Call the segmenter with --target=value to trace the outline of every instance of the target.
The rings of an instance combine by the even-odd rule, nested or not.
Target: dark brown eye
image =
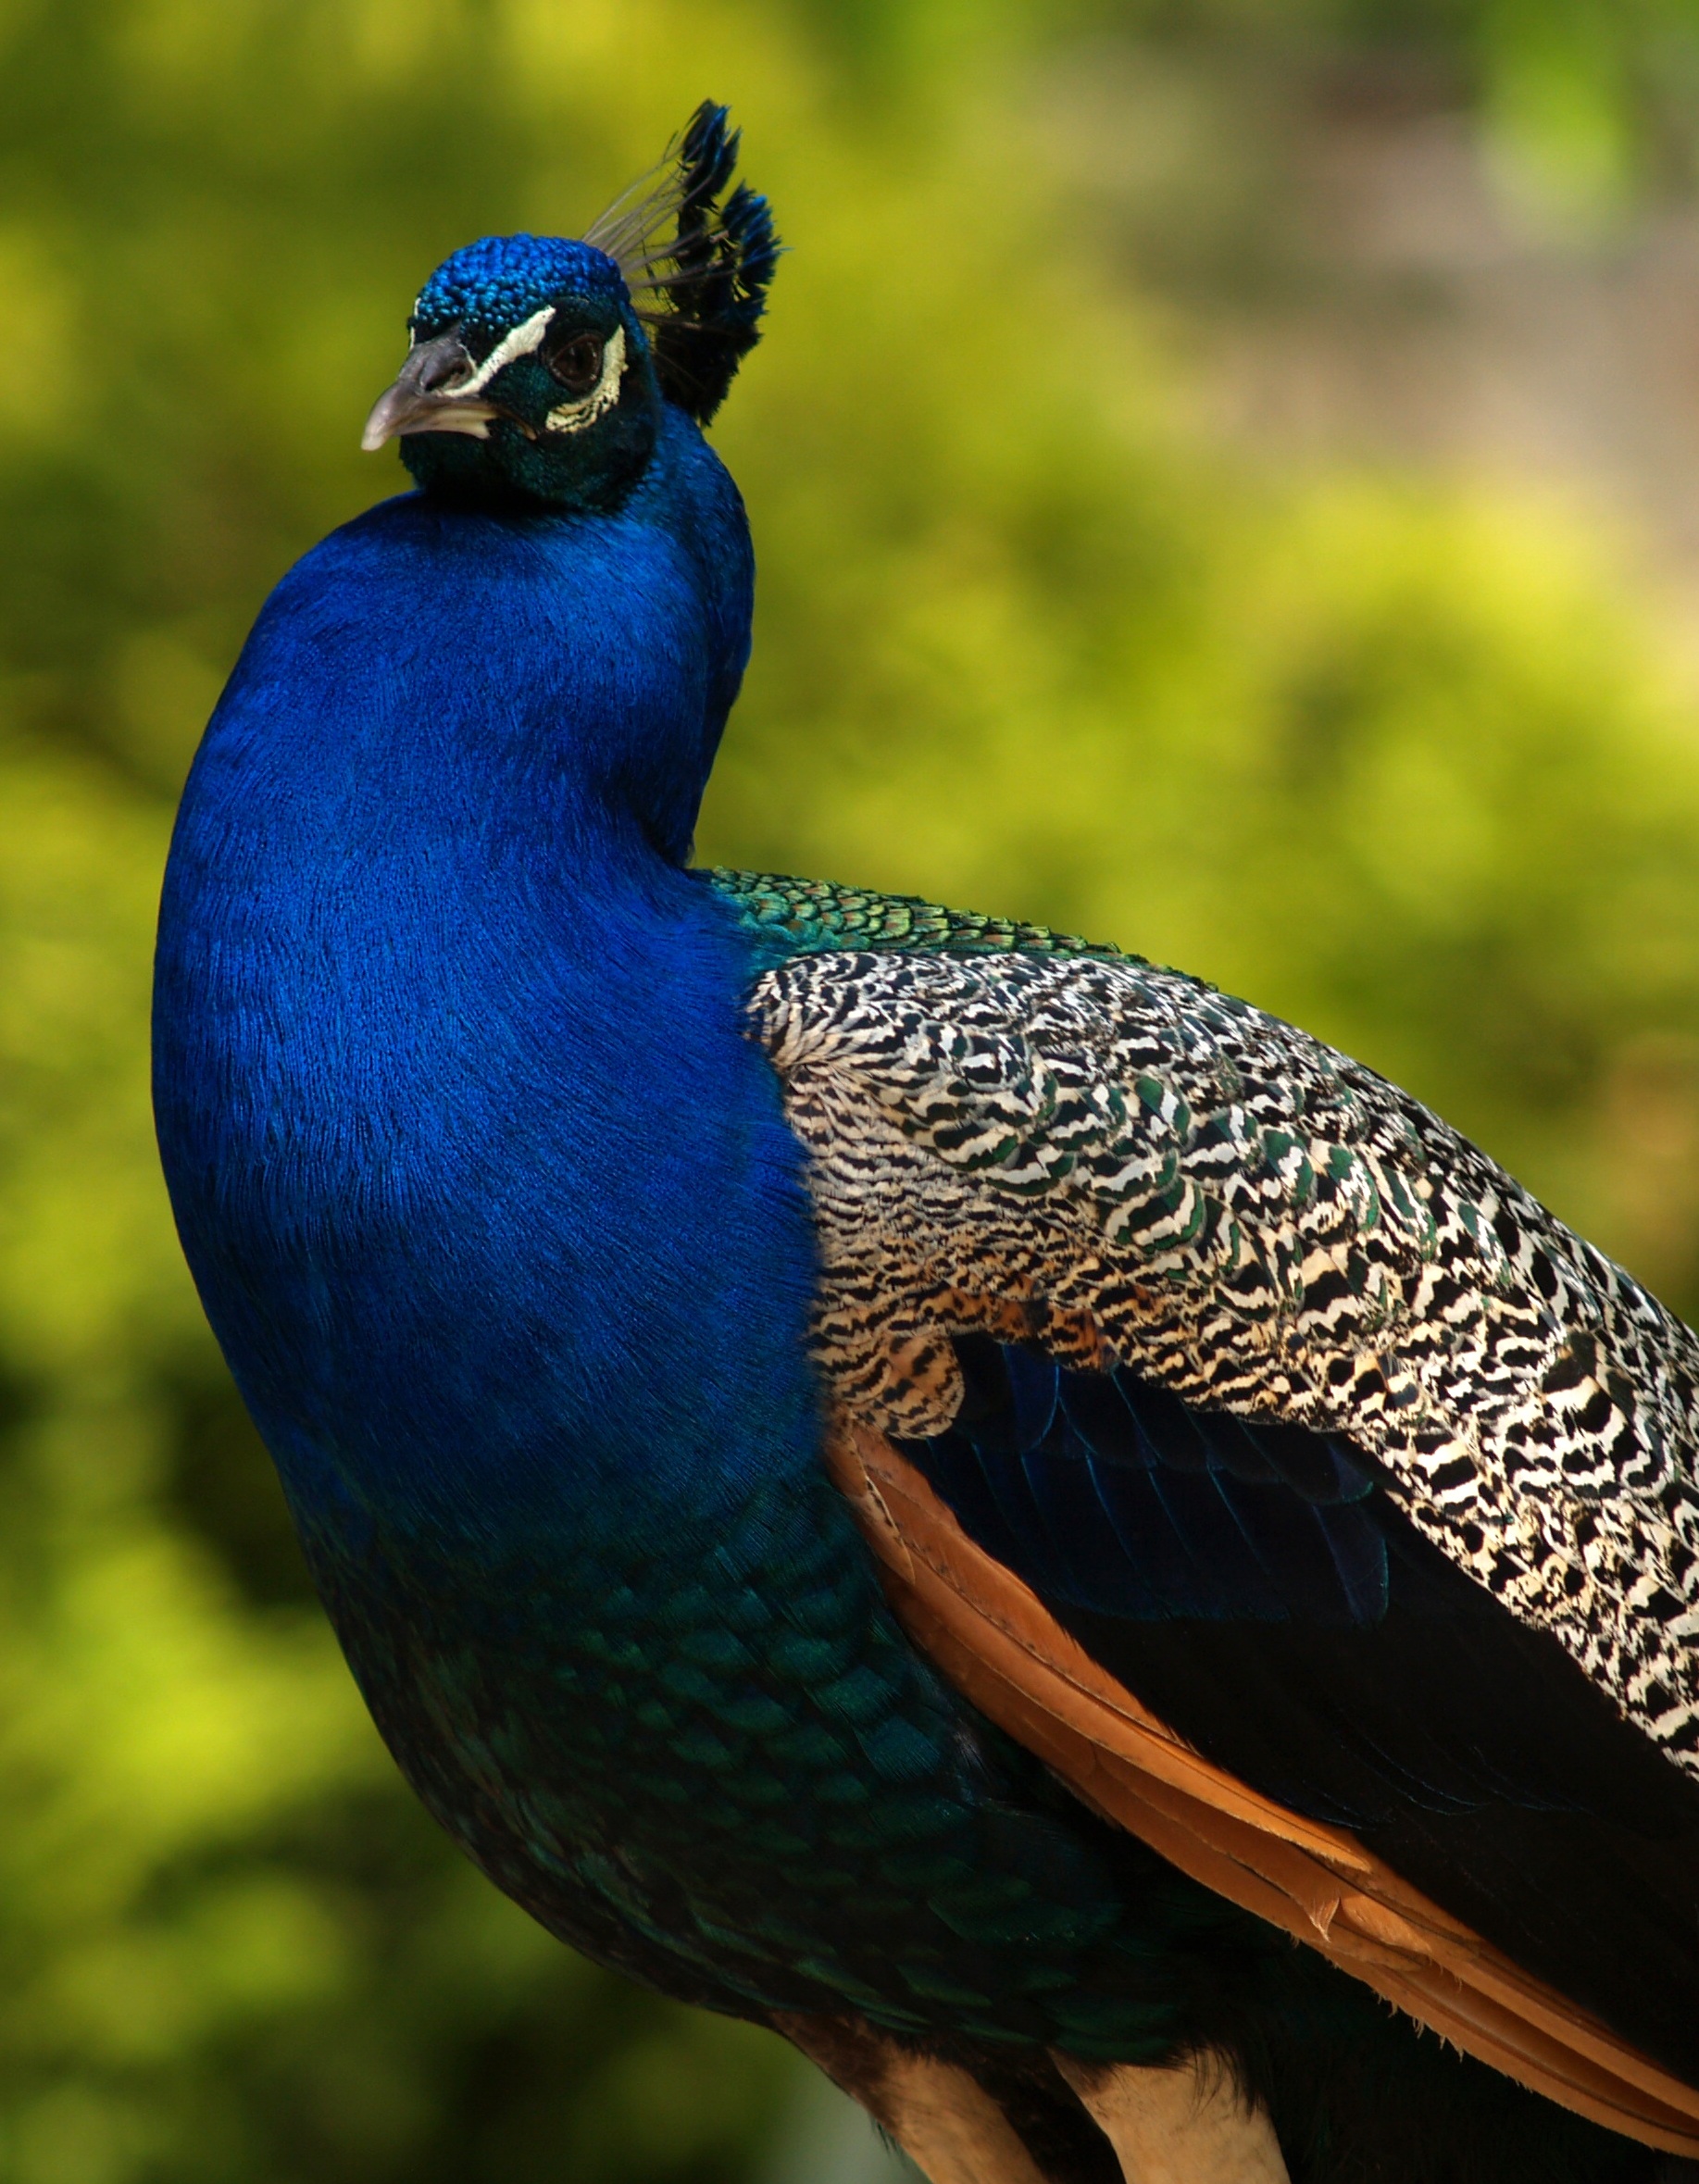
[[[545,353],[545,361],[554,377],[571,394],[581,396],[588,393],[596,386],[601,375],[605,344],[603,337],[593,333],[584,332],[571,337]]]

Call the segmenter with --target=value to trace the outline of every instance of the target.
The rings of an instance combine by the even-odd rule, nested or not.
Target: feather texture
[[[1692,1338],[1419,1107],[1318,1043],[1176,975],[1030,927],[809,882],[685,871],[695,812],[748,652],[752,564],[742,503],[699,431],[754,339],[777,249],[766,204],[734,181],[737,139],[713,105],[590,238],[484,237],[426,282],[410,361],[373,413],[372,442],[398,435],[420,492],[368,512],[285,578],[252,632],[187,781],[162,900],[155,1017],[158,1137],[184,1247],[216,1332],[281,1472],[319,1588],[381,1732],[433,1814],[497,1883],[555,1932],[671,1994],[778,2027],[838,2073],[943,2177],[1087,2184],[1243,2174],[1305,2184],[1653,2184],[1658,2147],[1693,2143],[1699,2078]],[[1383,1994],[1489,2060],[1425,2040]]]
[[[750,1017],[784,1084],[787,1116],[808,1149],[824,1267],[816,1347],[836,1392],[853,1414],[901,1437],[923,1437],[955,1419],[964,1389],[950,1334],[1013,1330],[1066,1364],[1120,1363],[1196,1408],[1352,1437],[1380,1465],[1418,1528],[1522,1620],[1549,1631],[1677,1763],[1699,1771],[1699,1493],[1693,1456],[1699,1409],[1699,1343],[1635,1282],[1568,1231],[1480,1152],[1387,1082],[1300,1032],[1178,974],[1138,964],[1013,952],[993,957],[828,952],[782,962],[756,983]]]
[[[780,250],[768,201],[743,183],[733,183],[741,140],[724,106],[706,100],[653,174],[642,178],[592,224],[583,240],[618,264],[649,332],[657,380],[664,393],[701,423],[708,422],[723,399],[743,358],[755,344]]]
[[[1074,1642],[1028,1588],[969,1540],[917,1471],[881,1437],[845,1423],[832,1442],[832,1468],[889,1573],[891,1596],[909,1632],[987,1714],[1036,1752],[1089,1803],[1222,1895],[1282,1928],[1469,2053],[1591,2119],[1680,2154],[1699,2157],[1699,2089],[1664,2068],[1414,1890],[1346,1832],[1314,1822],[1258,1793],[1187,1745]]]
[[[712,882],[758,940],[786,940],[752,992],[751,1026],[772,1057],[809,1162],[823,1263],[815,1343],[851,1443],[880,1449],[881,1484],[856,1461],[852,1498],[888,1560],[907,1628],[965,1691],[1117,1818],[1208,1883],[1305,1939],[1476,2053],[1593,2116],[1691,2152],[1699,2112],[1699,1799],[1692,1762],[1689,1635],[1693,1337],[1452,1131],[1358,1065],[1193,980],[1039,931],[799,883],[721,874]],[[1146,1781],[1106,1806],[1095,1753],[1057,1734],[1054,1689],[1036,1704],[1023,1629],[1068,1688],[1083,1674],[1209,1775],[1227,1825]],[[1380,1910],[1443,1941],[1390,1969],[1290,1856],[1309,1827],[1385,1885]],[[1269,1831],[1286,1846],[1259,1866],[1256,1838]],[[1583,1355],[1593,1378],[1576,1405],[1571,1371]],[[1523,2023],[1514,1983],[1540,1996]]]

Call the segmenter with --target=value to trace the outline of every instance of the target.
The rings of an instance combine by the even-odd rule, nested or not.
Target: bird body
[[[821,1465],[821,1407],[806,1337],[818,1270],[800,1144],[782,1118],[778,1081],[743,1020],[761,951],[710,886],[656,858],[644,810],[612,830],[592,818],[605,788],[560,763],[562,708],[606,679],[628,707],[620,664],[676,655],[681,568],[644,540],[622,566],[604,531],[565,534],[540,571],[534,534],[456,530],[444,556],[432,510],[407,500],[374,510],[306,559],[263,615],[198,758],[171,859],[159,964],[160,1129],[189,1260],[281,1474],[315,1571],[377,1717],[439,1816],[553,1926],[593,1944],[638,1886],[631,1826],[656,1833],[659,1894],[711,1884],[677,1929],[600,1947],[706,1999],[822,2009],[873,1990],[846,1967],[812,1979],[750,1964],[709,1968],[695,1925],[718,1887],[769,1900],[786,1870],[849,1936],[869,1919],[869,1858],[955,1859],[956,1886],[986,1886],[972,1833],[991,1791],[960,1749],[969,1712],[901,1638],[853,1518]],[[478,643],[485,584],[540,603],[535,653],[507,614],[499,648]],[[706,645],[664,683],[656,718],[668,730],[718,665]],[[1057,1939],[1064,1957],[1112,1922],[1078,1880]],[[365,688],[332,637],[352,614],[381,635]],[[700,718],[661,780],[669,798],[718,729]],[[565,628],[583,634],[564,691],[549,672]],[[516,1836],[511,1815],[554,1797],[561,1814]],[[926,2009],[900,1987],[889,2010],[918,2028]],[[595,752],[593,723],[577,718],[571,753]],[[1011,1963],[1006,2008],[1031,2030]],[[1032,1974],[1026,1919],[1007,1946]],[[609,1746],[600,1783],[584,1779],[596,1746]],[[500,1676],[478,1664],[500,1632]],[[584,1204],[621,1211],[587,1228]]]
[[[413,352],[368,434],[401,432],[421,490],[370,510],[306,555],[266,605],[186,787],[162,904],[156,1023],[159,1140],[184,1246],[212,1324],[281,1475],[313,1574],[381,1730],[429,1808],[501,1886],[563,1938],[672,1994],[776,2025],[867,2102],[943,2184],[1104,2184],[1118,2172],[1186,2179],[1646,2178],[1699,2136],[1699,1788],[1695,1776],[1693,1338],[1413,1102],[1313,1041],[1178,975],[1034,929],[820,884],[688,869],[693,819],[748,651],[753,564],[740,500],[700,431],[752,339],[774,246],[762,201],[731,186],[736,142],[707,108],[683,141],[657,251],[652,203],[614,211],[589,244],[498,238],[449,259],[419,298]]]

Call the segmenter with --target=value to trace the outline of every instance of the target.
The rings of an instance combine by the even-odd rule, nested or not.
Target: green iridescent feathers
[[[811,880],[715,867],[703,876],[748,932],[778,955],[859,948],[969,955],[1015,952],[1138,963],[1143,960],[1120,950],[1027,923],[949,909],[924,900]]]

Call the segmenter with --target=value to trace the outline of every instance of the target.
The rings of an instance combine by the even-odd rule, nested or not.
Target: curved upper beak
[[[379,397],[368,418],[360,440],[363,450],[375,451],[394,437],[420,432],[456,432],[485,439],[490,421],[502,413],[474,392],[456,393],[456,385],[474,377],[473,360],[455,331],[413,346],[396,381]]]

